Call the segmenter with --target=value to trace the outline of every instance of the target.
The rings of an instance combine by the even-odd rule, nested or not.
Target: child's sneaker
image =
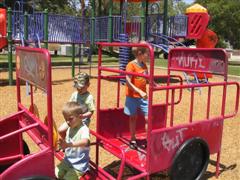
[[[131,149],[137,149],[137,144],[136,140],[131,140],[129,146]]]

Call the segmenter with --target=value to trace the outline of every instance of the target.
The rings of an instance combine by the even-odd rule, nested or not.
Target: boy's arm
[[[87,118],[91,118],[92,114],[93,116],[94,111],[89,111],[83,114],[78,115],[81,116],[79,117],[83,119]]]
[[[59,144],[60,146],[63,150],[70,147],[85,147],[89,146],[90,142],[90,140],[88,138],[84,138],[76,142],[72,142],[68,143],[64,140],[62,139],[59,140]]]
[[[91,117],[93,114],[95,110],[94,99],[92,95],[89,95],[86,101],[86,103],[88,110],[87,112],[81,115],[80,114],[80,118],[84,118],[83,119],[87,118],[91,118]]]
[[[128,87],[132,90],[138,93],[139,93],[142,98],[147,99],[147,94],[140,89],[136,87],[132,82],[131,84],[131,80],[130,76],[127,75],[126,78],[126,82]]]
[[[65,122],[62,124],[61,125],[58,129],[58,132],[61,138],[64,139],[65,139],[66,135],[66,132],[69,127],[67,123]]]

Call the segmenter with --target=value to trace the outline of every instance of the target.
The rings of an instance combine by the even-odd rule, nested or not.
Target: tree
[[[220,43],[224,41],[228,41],[232,46],[235,50],[240,48],[240,5],[239,0],[227,0],[229,1],[223,0],[197,0],[196,2],[207,8],[208,11],[211,17],[211,20],[209,24],[209,28],[215,31],[220,39]]]

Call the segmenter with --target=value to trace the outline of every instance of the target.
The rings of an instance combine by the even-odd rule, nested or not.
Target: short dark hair
[[[148,52],[148,48],[146,47],[133,47],[132,50],[132,52],[135,57],[140,54],[144,54],[144,53]],[[146,44],[146,42],[144,41],[140,41],[141,44]]]

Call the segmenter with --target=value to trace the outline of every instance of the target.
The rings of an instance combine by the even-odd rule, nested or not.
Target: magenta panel
[[[20,179],[23,177],[30,177],[36,175],[46,176],[48,177],[55,178],[54,171],[54,164],[52,151],[49,149],[47,149],[43,151],[42,152],[30,155],[19,161],[13,165],[1,174],[0,178],[8,180],[19,179]]]
[[[169,57],[169,70],[196,72],[209,73],[215,74],[226,75],[227,73],[227,56],[224,50],[223,49],[219,49],[193,48],[175,48],[170,50]]]
[[[126,135],[129,135],[129,123],[128,116],[124,114],[123,109],[124,108],[114,108],[112,109],[100,110],[99,114],[101,126],[99,128],[99,134],[106,138],[113,138]],[[160,128],[165,127],[166,119],[166,105],[154,105],[153,108],[152,115],[153,129],[156,129]],[[137,121],[137,126],[136,130],[138,134],[139,133],[145,132],[145,121],[143,115],[139,115]]]
[[[194,137],[199,137],[203,139],[208,144],[209,148],[211,154],[216,153],[220,150],[221,146],[221,142],[223,126],[223,118],[217,118],[217,119],[205,121],[196,122],[184,125],[172,127],[173,128],[163,129],[158,131],[154,131],[151,137],[151,141],[150,164],[151,173],[158,172],[162,170],[166,169],[170,167],[175,154],[178,149],[185,141]]]
[[[0,140],[0,164],[4,164],[7,162],[2,161],[1,158],[5,158],[10,156],[19,155],[21,152],[20,148],[20,144],[21,134],[18,134],[11,136],[2,140]],[[19,129],[19,117],[13,117],[6,120],[0,121],[0,137],[4,137],[3,136],[15,131]]]
[[[26,48],[26,46],[23,50],[23,48],[17,48],[16,55],[16,66],[18,73],[19,77],[44,90],[46,90],[47,86],[48,68],[48,60],[49,56],[46,50],[45,51],[40,49],[30,48]]]

